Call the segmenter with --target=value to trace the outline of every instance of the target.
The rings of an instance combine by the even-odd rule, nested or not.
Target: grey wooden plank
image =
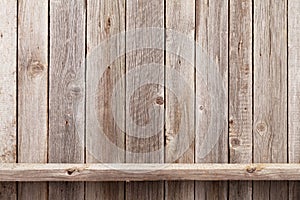
[[[16,200],[17,198],[17,194],[16,183],[14,182],[4,182],[0,183],[0,197],[1,199],[10,200]]]
[[[0,47],[3,51],[1,52],[0,61],[0,131],[0,163],[16,162],[16,130],[16,126],[17,116],[16,112],[17,106],[16,98],[17,92],[16,75],[17,63],[16,65],[17,57],[17,0],[2,0],[0,3]],[[16,199],[16,184],[12,182],[10,183],[0,183],[0,199]]]
[[[93,1],[91,0],[87,2],[87,11],[88,15],[87,22],[87,60],[88,64],[87,71],[87,141],[86,147],[87,163],[103,162],[108,163],[121,163],[125,161],[125,141],[124,132],[119,126],[124,127],[125,121],[125,116],[124,112],[117,112],[118,117],[123,120],[119,122],[115,120],[112,111],[113,106],[117,106],[125,112],[124,101],[125,103],[125,80],[120,80],[125,73],[125,56],[118,58],[114,58],[114,53],[122,51],[120,49],[125,48],[125,34],[120,33],[125,31],[125,0],[119,0]],[[86,199],[124,199],[124,182],[112,182],[108,183],[98,182],[86,182]],[[118,81],[122,81],[122,89],[114,97],[117,101],[116,105],[112,105],[113,89],[115,88]],[[98,49],[105,45],[104,53],[98,56]],[[115,34],[121,34],[115,42],[111,39]],[[98,119],[98,124],[93,123],[95,112]],[[97,88],[96,96],[94,95],[95,88]],[[96,65],[99,67],[91,67],[91,65]],[[99,124],[103,129],[99,130]],[[121,149],[121,151],[117,151],[114,149]],[[106,136],[108,139],[101,138]],[[96,108],[90,105],[96,105]]]
[[[36,164],[24,163],[1,163],[0,176],[1,180],[6,181],[49,181],[53,182],[58,181],[107,181],[108,183],[116,181],[140,181],[136,183],[147,184],[149,183],[144,181],[151,181],[168,180],[173,181],[196,180],[207,181],[230,180],[272,180],[276,181],[289,180],[300,180],[300,176],[299,172],[300,168],[300,164],[286,163],[281,164],[275,163],[243,164],[205,163],[207,164],[196,163],[192,165],[185,163],[166,163],[162,164],[150,163],[110,163],[110,166],[100,163],[79,164],[61,163]],[[149,194],[152,196],[160,196],[163,194]],[[157,187],[159,184],[153,184],[149,187]],[[136,184],[138,190],[144,188]],[[142,191],[137,195],[142,195]],[[143,195],[149,195],[146,193]],[[219,195],[217,193],[213,195]]]
[[[48,49],[48,1],[36,1],[20,0],[18,3],[19,22],[18,20],[18,162],[36,163],[47,163],[47,148],[48,104]],[[48,187],[46,182],[40,183],[19,183],[18,190],[18,199],[47,199],[47,193]]]
[[[299,104],[300,100],[300,63],[300,26],[299,22],[300,20],[300,12],[299,14],[300,6],[300,2],[296,0],[289,0],[288,3],[288,98],[288,128],[288,139],[289,161],[291,163],[300,163],[300,142],[299,144],[300,135],[299,137],[300,124],[299,120],[300,116],[300,108]],[[289,199],[300,199],[300,182],[289,182]]]
[[[254,98],[254,117],[253,128],[254,162],[268,162],[283,163],[287,162],[287,1],[283,0],[259,1],[255,0],[254,3]],[[288,194],[288,186],[287,182],[254,182],[253,189],[253,199],[285,199]]]
[[[230,0],[230,15],[229,52],[229,78],[230,76],[229,85],[229,137],[230,159],[230,163],[252,163],[252,74],[252,0],[245,0],[241,1],[237,0]],[[235,182],[231,181],[229,184],[229,199],[252,199],[252,181],[247,182],[243,181]]]
[[[196,139],[195,141],[196,163],[228,163],[228,132],[227,128],[228,120],[228,38],[228,1],[206,1],[196,0],[196,39],[203,52],[198,52],[196,48],[196,65],[203,65],[200,71],[203,75],[203,81],[196,77],[196,96],[201,96],[203,102],[196,102],[196,105],[200,104],[200,106],[195,109],[201,110],[196,112],[196,125],[199,121],[199,126],[196,126]],[[195,199],[226,199],[228,190],[228,182],[195,182]],[[215,145],[209,144],[208,148],[202,147],[203,139],[208,137],[212,134],[217,134],[214,139],[217,143]],[[206,62],[198,58],[200,54],[206,54],[209,60]],[[222,84],[214,83],[219,78]],[[213,75],[210,71],[217,67],[214,72],[216,72]],[[218,108],[211,105],[218,104]],[[208,85],[207,90],[204,90],[206,85]],[[216,85],[217,89],[211,89]],[[223,91],[223,94],[217,91],[219,90]],[[208,143],[212,143],[212,141],[208,141]],[[208,95],[202,95],[206,93]],[[206,153],[202,151],[208,151]],[[216,120],[211,120],[213,118]]]
[[[30,200],[35,199],[48,199],[48,183],[46,182],[27,182],[25,183],[19,183],[18,188],[18,199]]]
[[[167,31],[166,36],[166,67],[179,73],[182,78],[188,80],[187,86],[183,84],[183,82],[167,70],[165,75],[166,97],[165,103],[166,101],[165,135],[166,139],[165,162],[170,163],[174,162],[183,163],[194,163],[194,137],[195,133],[194,124],[195,117],[194,110],[195,88],[194,73],[194,56],[188,61],[183,59],[180,55],[184,51],[186,50],[182,41],[177,41],[169,31],[178,32],[178,34],[182,34],[190,40],[192,45],[194,43],[195,27],[195,0],[190,0],[186,1],[182,0],[177,1],[167,0],[165,18]],[[194,200],[194,181],[169,181],[165,183],[165,199],[190,199]],[[188,133],[181,133],[180,130],[181,126],[189,126]],[[174,93],[175,88],[182,91],[186,91],[184,94],[178,94]],[[194,46],[192,46],[188,53],[194,55]],[[191,141],[186,144],[183,140],[188,140],[191,136],[193,137]],[[174,47],[176,43],[179,43],[179,48]],[[179,136],[179,134],[184,134],[184,136]],[[176,54],[170,52],[178,52]],[[191,94],[189,89],[191,89]]]
[[[147,49],[135,50],[136,47],[141,44],[145,45],[154,43],[162,49],[164,48],[164,33],[162,30],[159,38],[151,36],[151,32],[147,32],[142,36],[132,38],[126,37],[126,50],[134,49],[126,55],[126,105],[130,105],[126,109],[126,163],[162,163],[164,160],[164,131],[163,127],[164,121],[164,116],[160,116],[159,121],[157,120],[159,116],[160,112],[155,112],[152,119],[148,118],[149,109],[163,110],[164,104],[164,90],[162,86],[164,77],[164,52],[157,49]],[[139,28],[153,27],[164,28],[164,0],[158,0],[150,1],[146,0],[136,1],[126,0],[126,31],[135,30]],[[164,184],[161,180],[160,182],[148,182],[140,183],[134,182],[126,184],[126,199],[164,199]],[[148,66],[144,69],[138,69],[139,66],[150,63],[154,63],[158,64],[157,73],[150,72]],[[158,133],[148,133],[152,129],[159,129]],[[133,121],[134,125],[129,125],[128,122],[129,119]],[[150,128],[147,130],[138,127],[148,126]],[[142,84],[144,80],[149,81],[149,84]],[[135,69],[145,71],[134,72]],[[157,152],[154,155],[149,152]],[[134,75],[129,77],[130,73]],[[156,134],[152,137],[149,135]],[[133,89],[133,93],[129,92]],[[156,120],[155,122],[148,120]],[[135,137],[131,135],[137,134]]]
[[[80,0],[72,1],[50,0],[50,71],[49,112],[49,162],[52,163],[84,163],[84,139],[85,115],[84,111],[85,103],[85,21],[85,0]],[[58,182],[49,184],[49,199],[84,199],[84,183],[79,182],[75,183],[70,183]]]

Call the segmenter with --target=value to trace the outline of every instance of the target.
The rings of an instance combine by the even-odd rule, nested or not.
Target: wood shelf
[[[147,181],[170,180],[201,180],[205,181],[224,180],[300,180],[300,164],[49,164],[32,164],[20,163],[8,164],[0,164],[0,180],[3,181]]]

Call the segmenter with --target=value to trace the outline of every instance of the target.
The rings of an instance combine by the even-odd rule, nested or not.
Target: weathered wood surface
[[[163,85],[164,79],[164,31],[160,31],[157,38],[146,32],[142,35],[131,38],[126,35],[126,51],[133,50],[126,54],[126,132],[126,163],[160,163],[164,162],[164,115],[163,113],[165,97]],[[138,1],[126,0],[126,31],[139,29],[150,27],[164,28],[164,0],[152,0],[154,1],[142,0]],[[164,181],[150,182],[138,183],[136,182],[126,183],[126,199],[143,199],[143,198],[160,200],[164,198]],[[138,50],[137,46],[141,44],[147,45],[154,43],[162,50],[156,49],[144,49]],[[158,64],[155,73],[150,71],[147,65],[153,63]],[[149,109],[155,109],[154,115],[149,114]],[[158,132],[148,133],[152,130],[158,130]],[[141,83],[146,80],[147,82],[145,85]],[[138,70],[138,74],[135,74],[135,70]],[[147,125],[148,129],[143,128]],[[146,65],[144,68],[140,66]],[[153,154],[151,152],[158,152]]]
[[[18,11],[19,15],[18,19],[18,123],[18,162],[47,163],[48,121],[48,1],[43,1],[22,0],[18,2]],[[18,199],[47,199],[47,182],[41,183],[20,183],[18,187]]]
[[[53,163],[45,164],[28,164],[22,163],[16,164],[10,163],[2,164],[0,166],[0,178],[4,181],[78,181],[146,181],[169,180],[204,180],[208,181],[219,180],[300,180],[300,164],[273,164],[269,163],[253,164],[214,164],[210,163],[206,164],[196,164],[192,165],[185,163],[173,163],[160,164],[150,163],[146,164],[136,163],[132,164],[126,163],[78,164],[57,164]],[[141,184],[146,184],[146,182]]]
[[[48,190],[47,183],[0,183],[0,199],[158,199],[300,199],[300,182],[252,182],[246,180],[299,180],[299,165],[286,165],[277,163],[300,163],[299,109],[300,19],[300,3],[296,0],[225,0],[221,1],[203,0],[153,0],[106,0],[100,1],[86,0],[65,1],[59,0],[41,1],[17,0],[0,0],[0,46],[2,51],[0,58],[0,163],[35,162],[42,165],[17,165],[13,169],[8,165],[0,165],[0,180],[39,181],[68,181],[51,183]],[[47,161],[51,163],[152,163],[140,166],[112,164],[108,170],[92,164],[85,170],[80,169],[88,165],[43,165]],[[191,40],[195,39],[200,47],[180,41],[167,30],[174,30]],[[153,34],[149,31],[134,38],[130,35],[145,27],[167,28]],[[164,169],[150,169],[154,163],[202,163],[193,166],[166,164]],[[183,154],[179,154],[189,138],[194,127],[195,138]],[[185,139],[176,137],[183,122],[188,128]],[[186,84],[194,93],[185,88],[182,80],[172,74],[172,70],[187,78]],[[274,163],[261,165],[245,170],[250,162]],[[112,44],[108,42],[112,36],[125,30],[132,33],[120,34]],[[94,56],[102,43],[107,43],[101,51],[102,57]],[[191,56],[190,61],[178,56],[183,52]],[[115,182],[125,180],[148,180],[145,182]],[[155,48],[134,49],[142,45],[159,47]],[[226,166],[210,165],[213,163],[232,163]],[[155,63],[155,71],[146,68]],[[218,179],[226,181],[215,182],[209,181]],[[84,184],[84,179],[94,182]],[[134,170],[140,170],[141,174],[135,174]],[[234,163],[246,163],[241,165],[230,165]],[[189,114],[188,108],[196,111]],[[203,182],[186,180],[208,180]],[[75,171],[65,169],[75,167]],[[127,167],[132,167],[127,174]],[[157,130],[156,135],[150,131]]]
[[[229,25],[230,29],[229,36],[229,96],[229,133],[230,163],[252,163],[252,81],[253,83],[252,76],[252,0],[230,0],[230,20]],[[229,184],[229,199],[252,199],[252,182],[231,182]]]
[[[16,99],[17,93],[16,73],[17,67],[17,0],[0,0],[0,47],[1,51],[0,62],[0,163],[16,162],[17,160],[16,154],[17,122],[17,103]],[[0,199],[9,199],[13,200],[17,198],[16,183],[0,183]]]
[[[48,158],[50,163],[56,162],[65,163],[84,163],[84,146],[85,124],[85,21],[86,9],[84,0],[67,1],[57,0],[50,0],[50,48],[49,99],[49,147]],[[49,183],[49,199],[84,199],[84,183],[67,183],[62,182],[58,183]]]
[[[288,147],[289,163],[300,163],[300,100],[300,16],[299,12],[300,8],[300,2],[296,0],[289,0],[288,3],[288,82],[288,120],[289,118],[288,125]],[[289,182],[289,199],[300,199],[300,182]]]
[[[287,72],[287,0],[279,0],[263,1],[255,0],[254,3],[254,53],[254,103],[253,138],[253,162],[287,163]],[[288,195],[288,186],[287,182],[254,182],[253,187],[253,199],[285,199]]]
[[[112,52],[121,52],[125,47],[125,35],[120,33],[125,31],[125,0],[114,0],[98,1],[88,0],[87,6],[87,80],[91,80],[87,82],[87,117],[86,154],[86,163],[93,163],[101,162],[112,163],[123,163],[125,160],[125,142],[124,131],[119,128],[119,126],[125,127],[125,106],[125,80],[121,80],[122,90],[118,91],[114,97],[117,101],[119,111],[121,108],[124,112],[117,112],[118,118],[123,119],[119,124],[114,118],[112,111],[114,105],[112,100],[113,90],[117,83],[125,73],[125,57],[115,58]],[[118,182],[106,183],[99,182],[95,183],[86,183],[86,199],[124,199],[124,182]],[[99,130],[98,125],[93,120],[96,116],[99,120],[99,124],[102,124],[102,130]],[[116,34],[120,34],[116,41],[109,39]],[[124,151],[115,151],[116,147]],[[96,109],[90,105],[97,105]],[[105,53],[100,54],[100,50]]]
[[[196,40],[204,52],[196,52],[196,65],[203,65],[200,69],[200,73],[203,73],[203,80],[196,78],[196,95],[202,96],[203,102],[199,102],[201,106],[196,108],[201,111],[196,114],[196,122],[200,121],[200,125],[196,127],[195,149],[196,163],[228,163],[228,131],[227,127],[228,119],[228,90],[227,92],[228,84],[228,1],[208,1],[196,0]],[[228,192],[228,182],[196,182],[195,189],[195,199],[226,199]],[[214,134],[218,134],[214,140],[219,141],[214,145],[204,148],[202,146],[203,138],[207,137]],[[213,82],[218,78],[222,84],[215,90],[210,87],[218,83]],[[199,54],[206,54],[208,60],[203,64],[203,60],[199,59],[198,60]],[[207,85],[207,89],[208,95],[204,96],[203,85]],[[207,148],[212,150],[204,154],[203,151]],[[211,106],[216,103],[219,107]],[[210,143],[213,141],[208,141],[206,142]]]
[[[195,126],[194,122],[195,118],[194,109],[195,85],[194,76],[195,72],[194,65],[194,56],[191,56],[192,60],[186,60],[179,56],[187,49],[183,47],[188,44],[176,40],[169,30],[183,34],[190,39],[192,48],[188,49],[188,54],[194,55],[195,50],[193,44],[195,33],[195,0],[180,0],[178,1],[166,0],[166,50],[166,68],[172,70],[176,70],[184,79],[189,81],[184,84],[178,80],[178,77],[174,77],[174,75],[167,70],[165,74],[166,100],[165,98],[166,105],[165,124],[166,128],[165,133],[166,142],[165,161],[167,163],[171,163],[175,162],[180,163],[194,163],[194,148]],[[174,181],[165,183],[165,199],[179,199],[194,200],[194,181]],[[175,87],[179,91],[187,91],[182,95],[178,94],[174,94]],[[182,132],[182,127],[190,127],[186,131]],[[169,52],[176,52],[176,56],[175,54]],[[183,154],[180,152],[184,150]]]

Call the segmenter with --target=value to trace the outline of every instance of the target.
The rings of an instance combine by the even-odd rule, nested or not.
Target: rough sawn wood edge
[[[104,164],[58,164],[50,163],[46,164],[16,163],[0,163],[0,181],[146,181],[169,180],[199,180],[203,181],[232,180],[300,180],[300,164],[280,164],[276,163],[270,164],[259,163],[255,164],[145,164],[118,164],[114,163]]]

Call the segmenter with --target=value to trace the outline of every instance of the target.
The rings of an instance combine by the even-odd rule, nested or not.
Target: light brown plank
[[[8,163],[4,164],[0,164],[0,177],[2,181],[67,181],[66,185],[71,181],[142,181],[175,180],[204,180],[208,181],[223,180],[300,180],[300,176],[299,172],[300,168],[300,164],[272,164],[268,163],[254,164],[192,164],[194,165],[178,163],[172,164],[168,163],[164,164],[144,164],[140,163],[136,164],[122,163],[81,164],[56,164],[52,163],[46,164],[27,164],[23,163],[17,164]],[[158,189],[156,184],[152,184],[151,187]],[[147,184],[147,182],[143,182],[142,185]],[[158,194],[150,194],[154,195]]]
[[[193,49],[195,30],[195,0],[180,0],[178,1],[166,0],[166,27],[167,31],[166,36],[166,68],[172,70],[176,71],[189,82],[184,83],[167,70],[165,75],[166,93],[166,126],[165,135],[166,141],[165,162],[170,163],[174,162],[181,163],[194,163],[194,134],[195,136],[194,121],[195,117],[194,112],[195,85],[194,78],[194,47]],[[174,181],[165,183],[165,199],[190,199],[194,200],[194,181]],[[182,34],[189,39],[192,47],[188,53],[193,55],[191,60],[185,60],[180,56],[185,49],[182,41],[173,41],[176,40],[172,34],[169,34],[169,31],[176,32]],[[182,94],[174,93],[175,88],[180,91],[187,91]],[[185,127],[189,127],[186,132],[181,131],[182,126]],[[179,48],[174,48],[175,43],[178,43]],[[183,140],[188,140],[191,138],[187,143]],[[170,52],[178,52],[176,54]]]
[[[87,61],[88,65],[87,70],[87,134],[86,154],[87,156],[86,163],[104,162],[109,163],[121,163],[125,161],[125,151],[124,147],[125,141],[124,132],[119,128],[120,122],[115,121],[112,111],[112,106],[117,106],[124,111],[116,113],[122,121],[124,128],[125,119],[124,108],[125,100],[125,80],[120,80],[125,72],[125,57],[118,58],[114,57],[116,52],[120,52],[122,48],[125,49],[125,34],[116,37],[116,41],[111,39],[114,35],[125,31],[125,0],[115,0],[97,1],[89,0],[87,3],[87,11],[88,15],[87,26]],[[105,183],[101,182],[93,183],[88,182],[86,185],[86,199],[124,199],[124,182],[119,182]],[[114,97],[118,101],[117,105],[112,105],[112,101],[113,90],[119,80],[122,82],[122,87]],[[94,118],[98,119],[97,123],[94,123]],[[122,151],[116,151],[119,147]],[[101,48],[103,54],[99,53]],[[101,131],[98,127],[102,127]]]
[[[18,162],[47,163],[47,150],[48,102],[48,58],[48,1],[39,1],[19,0],[18,5],[19,20],[18,24],[18,108]],[[19,183],[18,190],[18,199],[47,199],[47,182],[41,183]],[[35,13],[31,11],[35,9]]]
[[[70,162],[71,163],[84,163],[84,141],[85,115],[84,111],[85,103],[85,36],[85,0],[68,1],[58,0],[50,0],[50,69],[49,114],[49,162],[62,163]],[[84,199],[84,183],[62,183],[49,183],[49,199]]]
[[[0,163],[4,162],[7,163],[12,162],[16,162],[16,120],[16,107],[17,109],[16,97],[17,93],[16,77],[17,45],[17,0],[4,0],[0,2],[0,49],[2,49],[0,59]],[[0,183],[0,199],[16,199],[16,183]]]
[[[196,65],[201,65],[200,72],[202,75],[203,81],[196,76],[196,95],[201,96],[202,102],[196,102],[197,107],[196,118],[196,124],[199,123],[196,127],[196,138],[195,142],[196,162],[201,163],[228,163],[228,131],[227,127],[228,121],[228,94],[227,90],[228,86],[228,9],[229,0],[222,1],[196,0],[196,39],[203,52],[199,52],[196,48]],[[228,182],[196,182],[195,191],[195,199],[227,199]],[[212,140],[206,141],[205,138],[215,134],[217,135]],[[208,60],[201,59],[201,56],[206,56]],[[207,90],[202,90],[207,86]],[[217,141],[215,145],[212,141]],[[217,105],[217,107],[212,105]]]
[[[157,49],[147,49],[135,50],[135,48],[141,44],[145,45],[154,43],[162,49],[164,48],[164,33],[162,30],[158,38],[151,35],[151,32],[146,32],[142,35],[131,38],[127,35],[126,40],[126,52],[130,49],[134,50],[126,55],[126,105],[128,105],[126,109],[126,163],[160,163],[164,162],[164,118],[164,114],[160,115],[164,108],[164,90],[162,86],[164,78],[164,52]],[[136,1],[126,0],[126,31],[135,30],[139,28],[152,27],[164,28],[164,0],[156,0],[150,1],[146,0]],[[161,180],[160,182],[130,183],[126,183],[126,199],[164,199],[164,184]],[[137,67],[151,63],[155,63],[159,65],[156,69],[156,73],[150,72],[146,65],[143,69]],[[150,109],[156,109],[154,115],[150,115]],[[151,129],[159,130],[157,133],[149,133]],[[143,81],[147,81],[149,84],[142,84]],[[141,70],[136,73],[131,70]],[[130,119],[134,125],[128,123]],[[134,76],[129,76],[131,72]],[[142,127],[150,127],[147,129]],[[158,152],[153,154],[150,152]]]
[[[230,71],[229,90],[229,136],[230,158],[230,163],[252,163],[252,0],[230,0],[230,25],[229,42],[229,67]],[[252,199],[252,182],[229,182],[229,199]]]
[[[277,0],[263,1],[255,0],[254,3],[254,98],[254,119],[253,130],[254,162],[279,163],[283,163],[287,162],[287,16],[287,0]],[[254,182],[253,189],[253,199],[285,199],[288,194],[288,186],[287,182]]]
[[[289,137],[288,141],[289,157],[289,163],[300,163],[300,133],[299,135],[300,129],[300,104],[299,106],[300,98],[300,36],[300,2],[296,0],[289,0],[288,3],[288,66],[288,117]],[[300,182],[289,182],[289,199],[300,199]]]

